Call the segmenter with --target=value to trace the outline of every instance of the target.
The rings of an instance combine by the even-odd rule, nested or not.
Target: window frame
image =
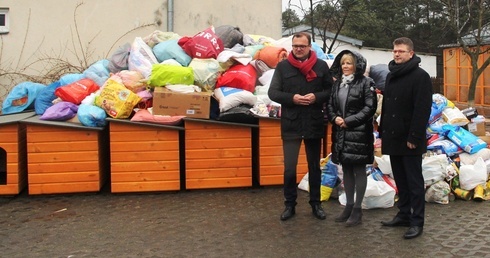
[[[5,25],[3,26],[0,25],[0,34],[5,34],[9,33],[9,24],[10,26],[9,19],[9,8],[0,7],[0,15],[4,15],[5,19]]]

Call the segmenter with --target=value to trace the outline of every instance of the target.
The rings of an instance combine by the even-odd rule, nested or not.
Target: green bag
[[[194,85],[194,73],[192,67],[186,67],[164,64],[152,64],[152,72],[148,81],[149,86],[157,87],[169,85],[183,84],[186,85]]]

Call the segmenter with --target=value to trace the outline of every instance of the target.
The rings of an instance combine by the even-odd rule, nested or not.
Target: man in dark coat
[[[328,99],[332,85],[332,79],[328,71],[328,65],[323,60],[317,59],[316,53],[311,50],[311,36],[303,31],[294,35],[292,39],[292,50],[287,59],[280,62],[277,66],[270,84],[268,94],[271,100],[281,104],[281,136],[283,143],[284,167],[284,195],[286,208],[281,215],[281,220],[287,220],[294,216],[297,196],[297,164],[301,143],[304,142],[308,166],[309,180],[309,203],[312,208],[313,215],[317,218],[322,220],[326,218],[325,212],[322,208],[320,198],[321,173],[320,164],[322,139],[325,134],[323,108]]]
[[[422,171],[422,156],[426,151],[427,146],[426,139],[426,129],[431,111],[432,99],[432,86],[430,77],[426,71],[419,67],[421,60],[414,52],[413,42],[407,37],[397,38],[393,43],[394,47],[393,51],[394,59],[389,64],[390,72],[387,77],[383,98],[379,133],[382,140],[382,153],[389,155],[394,178],[397,186],[399,199],[397,204],[399,211],[391,221],[382,221],[383,226],[405,226],[409,227],[408,231],[404,234],[404,238],[409,239],[417,237],[422,234],[424,223],[425,201],[425,189]]]

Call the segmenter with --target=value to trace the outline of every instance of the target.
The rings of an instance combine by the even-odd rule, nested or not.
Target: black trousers
[[[424,180],[422,172],[422,155],[408,156],[394,156],[390,155],[391,166],[398,191],[398,195],[399,199],[397,205],[399,210],[397,217],[410,220],[411,226],[424,226],[425,202],[425,189]]]
[[[285,206],[295,206],[297,197],[297,166],[299,153],[302,141],[304,141],[305,148],[308,166],[310,205],[320,204],[320,195],[321,173],[320,163],[321,153],[321,139],[304,139],[283,140],[284,170],[284,188]]]

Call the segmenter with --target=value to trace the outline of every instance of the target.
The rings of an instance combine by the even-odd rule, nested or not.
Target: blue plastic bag
[[[84,126],[95,127],[102,127],[106,125],[106,118],[107,116],[105,111],[101,108],[93,105],[81,104],[78,109],[78,111],[77,116],[79,120]]]
[[[62,76],[61,76],[59,80],[59,82],[61,85],[62,86],[70,84],[80,80],[86,78],[84,74],[66,74]]]
[[[41,89],[36,98],[34,103],[35,113],[39,115],[42,115],[47,109],[53,105],[52,101],[56,99],[57,97],[54,93],[57,88],[61,86],[61,82],[57,81],[52,83],[46,87],[42,89]]]
[[[178,62],[183,66],[188,66],[192,59],[178,44],[178,40],[168,40],[159,43],[152,49],[155,56],[159,62],[162,62],[169,59],[174,59]]]
[[[26,110],[34,108],[34,102],[39,92],[47,86],[39,83],[29,82],[23,82],[16,85],[12,90],[7,96],[4,101],[2,105],[2,113],[5,114],[19,113]]]
[[[441,127],[443,131],[445,136],[461,148],[466,152],[470,154],[473,154],[486,147],[487,143],[473,134],[469,132],[463,128],[459,126],[455,126],[448,124]]]
[[[109,65],[109,60],[105,59],[103,59],[98,61],[93,64],[83,72],[83,73],[87,79],[88,78],[92,80],[98,85],[101,87],[105,84],[110,75],[110,71],[108,67]]]
[[[318,59],[321,59],[326,60],[327,58],[327,57],[322,48],[315,42],[311,42],[312,49],[313,49],[316,54]]]
[[[441,94],[437,93],[436,93],[432,95],[432,100],[431,113],[429,119],[429,124],[430,124],[438,120],[442,115],[443,110],[447,107],[447,105],[448,101],[446,97]]]

